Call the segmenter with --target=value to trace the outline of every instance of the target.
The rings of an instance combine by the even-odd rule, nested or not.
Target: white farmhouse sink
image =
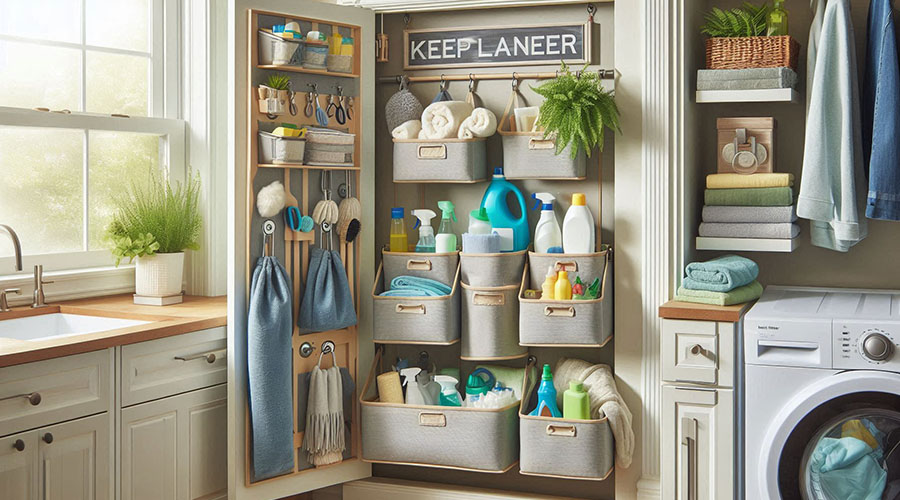
[[[100,332],[150,323],[146,321],[61,313],[53,313],[0,321],[0,338],[8,338],[27,341],[35,341],[67,336]]]

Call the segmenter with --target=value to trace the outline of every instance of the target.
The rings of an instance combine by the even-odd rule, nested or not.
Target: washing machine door
[[[900,500],[900,388],[900,374],[870,371],[852,371],[840,373],[812,384],[798,394],[777,413],[767,431],[759,458],[759,489],[772,499],[840,500],[865,499]]]

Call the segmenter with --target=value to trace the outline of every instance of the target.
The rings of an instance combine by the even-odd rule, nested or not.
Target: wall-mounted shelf
[[[742,238],[701,237],[696,237],[696,250],[735,251],[776,252],[792,252],[798,247],[798,238],[786,239],[766,239]]]
[[[259,69],[273,70],[298,73],[335,77],[348,78],[359,78],[358,74],[351,73],[335,72],[319,69],[309,69],[297,66],[279,65],[263,65],[261,64],[256,66]]]
[[[316,170],[341,170],[339,171],[347,170],[356,171],[360,170],[360,167],[355,165],[336,165],[314,164],[282,163],[280,164],[257,164],[258,168],[276,168]]]
[[[751,102],[788,102],[795,103],[800,101],[800,97],[799,92],[791,88],[785,88],[781,89],[765,89],[743,90],[700,90],[696,91],[696,103],[728,103]]]

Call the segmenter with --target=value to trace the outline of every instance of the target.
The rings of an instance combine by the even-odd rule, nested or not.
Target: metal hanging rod
[[[524,73],[515,72],[511,73],[500,73],[464,74],[416,76],[397,75],[380,77],[377,83],[386,84],[400,84],[404,78],[411,83],[459,81],[502,80],[524,80],[528,79],[535,80],[551,79],[558,77],[558,72]],[[611,79],[615,78],[616,72],[614,69],[601,69],[596,70],[600,79]],[[575,73],[580,74],[580,70]]]

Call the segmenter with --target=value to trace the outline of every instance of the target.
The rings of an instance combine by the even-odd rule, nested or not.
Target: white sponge
[[[259,214],[263,217],[271,217],[277,215],[284,208],[286,199],[284,187],[280,181],[275,181],[259,190],[257,197],[257,206]]]

